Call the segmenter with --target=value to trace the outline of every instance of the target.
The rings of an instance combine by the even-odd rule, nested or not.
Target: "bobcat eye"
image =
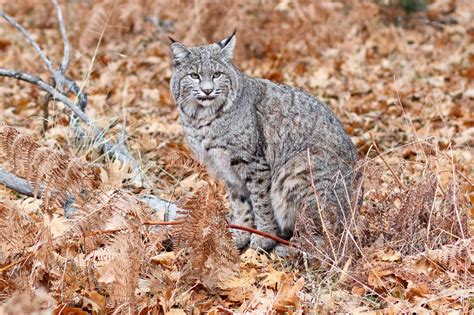
[[[212,77],[213,77],[213,79],[219,78],[222,74],[221,72],[215,72]]]
[[[199,79],[199,75],[196,73],[190,73],[189,76],[193,79]]]

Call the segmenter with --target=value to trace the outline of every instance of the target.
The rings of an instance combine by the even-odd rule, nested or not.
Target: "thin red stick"
[[[290,247],[294,247],[290,243],[290,242],[279,237],[259,230],[249,227],[232,224],[229,223],[228,226],[229,228],[236,229],[248,232],[262,236],[274,240],[279,243]],[[179,225],[185,222],[180,221],[172,221],[168,222],[158,221],[147,221],[142,223],[145,225],[153,225],[170,226]],[[128,229],[123,227],[123,229],[119,229],[99,231],[93,232],[84,236],[87,237],[105,234],[113,233],[123,231]]]
[[[229,228],[231,228],[245,231],[262,236],[277,241],[277,242],[290,247],[294,247],[290,243],[290,242],[279,237],[262,231],[252,228],[244,226],[237,225],[229,223],[228,224]]]

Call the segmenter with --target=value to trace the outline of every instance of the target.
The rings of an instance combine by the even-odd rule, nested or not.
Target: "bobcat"
[[[302,90],[266,80],[251,77],[240,71],[232,62],[233,53],[236,42],[235,31],[231,36],[219,42],[204,46],[188,47],[170,38],[173,64],[173,73],[171,79],[171,89],[189,145],[199,160],[206,165],[210,173],[225,181],[232,208],[230,219],[233,223],[255,228],[288,239],[292,237],[297,214],[305,207],[309,207],[316,225],[323,235],[320,211],[324,213],[330,211],[340,220],[350,208],[349,199],[355,164],[358,159],[356,149],[341,123],[327,106],[311,95]],[[237,246],[241,249],[248,246],[270,250],[276,245],[275,241],[258,235],[236,230],[233,235]],[[334,225],[341,225],[337,218]]]

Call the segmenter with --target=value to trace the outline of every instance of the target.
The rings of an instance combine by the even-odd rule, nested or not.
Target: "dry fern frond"
[[[472,238],[470,239],[459,239],[456,243],[442,246],[441,248],[434,250],[427,250],[423,255],[423,256],[436,263],[451,271],[456,272],[467,272],[471,274],[471,279],[474,279],[474,239]]]
[[[151,213],[149,209],[138,199],[130,193],[120,190],[112,192],[110,195],[104,194],[98,195],[82,207],[75,211],[71,219],[74,222],[69,230],[65,232],[62,238],[64,240],[80,237],[85,237],[86,243],[86,252],[94,250],[105,242],[106,237],[99,234],[95,235],[93,233],[109,230],[113,230],[141,226],[144,221],[148,220]]]
[[[98,281],[107,286],[110,298],[107,302],[107,307],[112,310],[118,306],[124,304],[133,305],[135,296],[134,293],[137,287],[145,250],[143,242],[141,238],[141,226],[133,222],[127,225],[128,230],[119,234],[108,237],[108,240],[104,247],[95,250],[87,256],[87,260],[95,263],[100,275]]]
[[[209,287],[213,287],[220,282],[225,280],[236,269],[239,258],[238,252],[233,242],[231,234],[228,228],[226,218],[227,210],[221,197],[217,192],[217,188],[210,185],[201,189],[194,197],[187,200],[182,206],[187,212],[183,214],[180,220],[184,223],[179,225],[175,228],[174,235],[177,249],[183,249],[189,261],[191,275],[198,278]]]
[[[28,180],[32,186],[35,197],[41,192],[42,198],[42,208],[50,213],[56,208],[61,207],[68,198],[73,198],[78,205],[84,204],[86,198],[99,184],[99,174],[98,169],[91,164],[81,159],[72,156],[60,151],[41,146],[30,137],[21,135],[15,128],[4,126],[0,126],[0,148],[10,164],[15,174]]]
[[[103,194],[76,211],[73,216],[74,224],[63,236],[63,240],[80,237],[79,240],[85,240],[85,251],[88,252],[87,260],[95,263],[99,270],[100,278],[97,280],[107,286],[110,298],[107,302],[107,307],[113,309],[122,304],[133,305],[134,299],[134,292],[138,285],[139,274],[145,251],[142,239],[143,223],[151,215],[150,211],[143,203],[130,193],[118,190],[113,192],[109,195]],[[111,231],[124,230],[113,236],[101,235],[100,231]],[[94,235],[95,231],[99,234]]]
[[[107,0],[95,5],[86,27],[79,40],[79,47],[95,47],[97,44],[102,34],[104,34],[102,40],[106,39],[112,35],[118,35],[120,38],[124,31],[141,32],[144,28],[144,22],[142,17],[145,10],[142,4],[138,4],[133,2],[123,1],[111,1]]]
[[[169,172],[178,178],[183,178],[188,176],[196,172],[202,173],[201,172],[205,171],[204,166],[197,161],[187,147],[186,147],[181,143],[171,142],[161,148],[157,150],[157,155],[160,156],[160,160],[163,164],[163,167]]]
[[[435,174],[430,172],[421,179],[418,184],[404,192],[392,194],[387,198],[382,211],[386,211],[387,225],[384,229],[386,239],[392,242],[393,247],[406,253],[418,252],[423,250],[424,246],[422,239],[426,239],[426,229],[435,198],[435,195],[438,182]]]
[[[0,202],[0,263],[2,264],[8,261],[10,258],[15,256],[34,244],[39,231],[38,227],[30,217],[24,214],[21,210]]]
[[[3,158],[7,158],[8,159],[13,156],[13,144],[15,141],[20,135],[20,133],[14,128],[9,127],[3,124],[1,125],[0,126],[0,153]]]

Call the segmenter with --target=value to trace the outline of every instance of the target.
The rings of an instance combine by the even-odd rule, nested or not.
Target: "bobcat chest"
[[[212,137],[208,131],[206,135],[200,135],[195,132],[190,132],[187,136],[187,140],[194,153],[200,162],[204,163],[212,174],[226,181],[237,176],[233,170],[231,169],[230,162],[233,155],[227,146],[225,140]]]

